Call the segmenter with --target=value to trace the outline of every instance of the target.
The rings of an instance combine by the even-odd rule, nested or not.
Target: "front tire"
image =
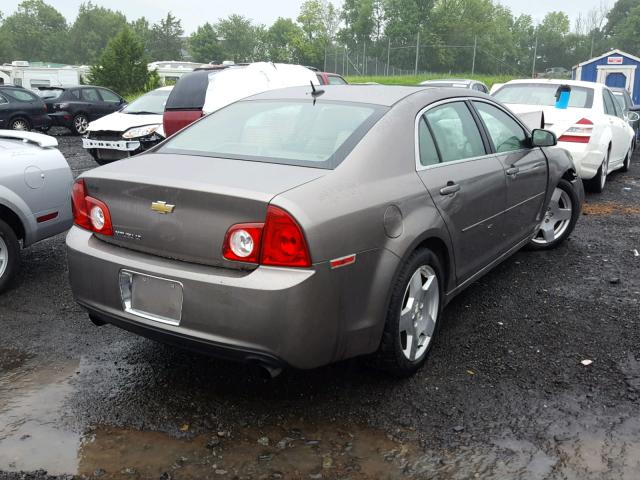
[[[423,365],[433,344],[434,337],[439,329],[439,320],[443,302],[444,280],[443,271],[438,257],[429,249],[419,249],[412,254],[402,268],[394,285],[380,346],[375,359],[378,367],[396,376],[405,377],[412,375]]]
[[[0,219],[0,293],[4,292],[10,286],[11,282],[19,270],[20,258],[20,246],[15,233],[11,227]]]
[[[555,248],[562,243],[569,237],[573,230],[580,214],[580,205],[578,197],[570,182],[562,178],[554,190],[546,213],[539,229],[528,245],[529,249],[534,250],[546,250]]]

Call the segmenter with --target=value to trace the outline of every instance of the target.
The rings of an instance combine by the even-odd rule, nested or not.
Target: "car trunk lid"
[[[542,111],[544,116],[544,128],[554,133],[558,138],[581,119],[586,118],[588,119],[593,116],[591,109],[583,108],[572,108],[560,109],[553,106],[543,106],[519,104],[505,104],[509,109],[522,118],[524,116],[533,112],[538,112]]]
[[[172,154],[148,154],[121,161],[89,172],[84,178],[89,195],[106,203],[110,211],[114,232],[113,236],[96,235],[103,240],[123,247],[167,258],[208,265],[247,269],[246,265],[222,259],[222,248],[225,235],[231,225],[248,222],[264,222],[268,205],[272,198],[280,193],[323,176],[328,170],[269,163]]]

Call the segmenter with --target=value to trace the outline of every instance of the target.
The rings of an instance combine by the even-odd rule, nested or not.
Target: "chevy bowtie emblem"
[[[166,214],[173,213],[174,209],[175,209],[175,205],[167,204],[166,202],[162,201],[155,201],[157,202],[152,202],[151,206],[151,210],[162,214]]]

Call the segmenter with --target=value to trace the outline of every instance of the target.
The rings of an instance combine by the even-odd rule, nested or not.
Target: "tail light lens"
[[[113,229],[109,209],[105,203],[87,195],[86,186],[84,180],[80,179],[75,182],[72,189],[72,208],[75,225],[96,233],[109,236],[113,235]]]
[[[558,142],[586,143],[589,143],[593,130],[593,122],[586,118],[582,118],[571,127],[558,138]]]
[[[273,266],[294,267],[309,267],[311,263],[309,251],[302,230],[295,220],[288,212],[273,206],[268,206],[265,223],[250,223],[233,225],[227,232],[223,246],[223,257],[229,260]]]

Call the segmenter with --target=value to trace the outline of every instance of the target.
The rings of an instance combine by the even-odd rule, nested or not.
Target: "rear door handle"
[[[452,195],[460,190],[460,185],[455,183],[451,181],[449,181],[446,186],[440,189],[440,194],[444,196],[448,195]]]
[[[508,169],[507,168],[506,173],[507,175],[514,176],[520,171],[519,167],[512,167]]]

